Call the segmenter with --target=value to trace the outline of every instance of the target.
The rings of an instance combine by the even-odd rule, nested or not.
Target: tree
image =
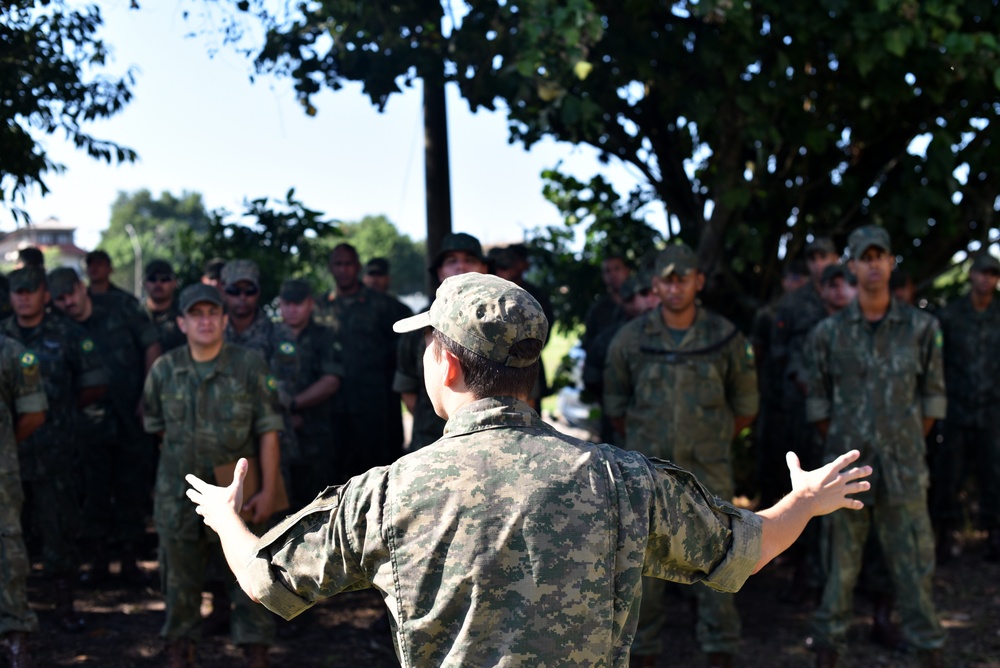
[[[92,157],[109,162],[131,162],[137,157],[132,149],[96,137],[83,130],[86,123],[118,113],[131,100],[134,78],[131,70],[120,78],[107,78],[100,74],[106,64],[108,49],[97,34],[102,22],[97,5],[77,9],[69,7],[64,0],[30,0],[0,3],[0,126],[0,198],[17,220],[28,222],[27,214],[15,205],[23,201],[28,189],[36,185],[44,195],[48,190],[44,179],[47,173],[63,171],[64,167],[52,161],[39,138],[61,131],[79,148]]]
[[[389,259],[392,275],[392,290],[397,294],[404,295],[424,291],[427,280],[426,264],[424,257],[424,243],[415,242],[407,235],[401,234],[393,224],[383,215],[364,217],[361,221],[354,223],[343,223],[341,227],[346,239],[337,239],[330,243],[330,248],[341,241],[345,240],[356,248],[363,263],[375,257],[383,257]]]

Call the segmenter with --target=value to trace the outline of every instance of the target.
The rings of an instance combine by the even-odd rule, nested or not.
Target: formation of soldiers
[[[445,421],[435,413],[423,382],[424,331],[395,334],[392,326],[411,312],[390,294],[389,262],[376,257],[364,265],[354,247],[341,243],[328,256],[334,289],[318,296],[303,279],[283,281],[274,320],[263,309],[259,266],[241,258],[212,260],[199,283],[181,289],[170,263],[157,259],[146,265],[141,301],[113,285],[111,259],[101,250],[86,256],[87,283],[70,267],[46,272],[38,249],[26,249],[9,279],[10,314],[0,325],[0,478],[0,571],[0,647],[11,666],[31,665],[27,639],[39,624],[27,604],[28,545],[50,584],[59,628],[73,634],[86,628],[73,603],[76,585],[99,586],[113,575],[138,583],[146,576],[137,563],[150,515],[157,533],[161,582],[167,602],[163,634],[169,666],[192,666],[203,623],[200,611],[202,590],[213,594],[213,618],[229,627],[249,666],[264,666],[277,631],[272,617],[228,579],[217,540],[185,497],[187,473],[228,485],[237,458],[251,461],[243,516],[255,534],[311,501],[327,487],[399,458],[404,450],[401,402],[414,417],[409,451],[441,439]],[[876,471],[862,513],[834,513],[805,533],[797,546],[791,601],[817,603],[813,633],[819,666],[835,666],[850,620],[853,588],[863,570],[876,597],[874,632],[879,643],[921,651],[929,665],[939,665],[944,636],[929,595],[934,563],[952,557],[967,511],[960,493],[970,472],[978,474],[979,514],[988,535],[986,558],[1000,562],[1000,436],[988,412],[998,399],[994,382],[1000,311],[993,298],[1000,275],[1000,261],[984,252],[971,263],[969,294],[933,316],[892,296],[892,246],[884,229],[866,226],[850,234],[845,265],[832,240],[817,237],[806,249],[804,262],[791,262],[781,283],[786,295],[759,311],[749,340],[735,325],[698,302],[706,279],[691,248],[671,244],[633,274],[623,257],[606,257],[601,267],[607,290],[587,316],[585,384],[603,401],[602,440],[673,462],[693,472],[713,494],[729,501],[735,493],[731,440],[754,425],[761,507],[788,492],[784,453],[791,449],[810,470],[853,448]],[[521,244],[484,253],[478,239],[460,232],[446,237],[428,272],[439,282],[466,272],[495,273],[532,293],[551,322],[549,298],[524,279],[529,257]],[[740,621],[732,596],[699,586],[686,590],[698,607],[696,634],[711,666],[731,666],[740,641]],[[643,578],[642,604],[632,654],[633,666],[656,665],[666,612],[664,579]],[[529,398],[536,411],[548,385],[541,373]],[[891,623],[894,606],[900,611],[901,628]]]

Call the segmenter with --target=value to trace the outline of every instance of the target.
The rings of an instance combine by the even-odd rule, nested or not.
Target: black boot
[[[105,539],[98,538],[86,540],[83,545],[85,558],[90,561],[90,568],[80,574],[79,580],[80,584],[86,587],[97,587],[107,582],[110,578],[108,557]]]
[[[7,663],[10,668],[33,668],[34,664],[29,653],[27,640],[28,634],[21,632],[9,632],[0,635],[0,656],[4,657]]]
[[[194,666],[194,643],[189,639],[183,638],[168,640],[166,647],[167,668],[190,668]]]
[[[872,632],[871,637],[872,641],[889,649],[896,650],[906,649],[906,643],[899,629],[892,621],[892,614],[894,607],[894,596],[890,594],[876,593],[873,598]]]

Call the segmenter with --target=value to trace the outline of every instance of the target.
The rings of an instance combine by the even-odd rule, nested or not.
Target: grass
[[[562,360],[577,342],[584,330],[580,327],[570,332],[565,332],[561,330],[554,331],[542,353],[542,362],[545,369],[547,381],[551,385],[556,376],[556,372]],[[542,400],[542,411],[552,413],[556,406],[556,395],[550,395]]]

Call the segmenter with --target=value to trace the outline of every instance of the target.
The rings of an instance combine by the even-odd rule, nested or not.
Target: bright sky
[[[424,239],[425,224],[421,98],[419,87],[391,99],[385,113],[379,114],[356,85],[315,97],[318,114],[309,119],[295,101],[290,81],[264,77],[250,84],[250,62],[224,48],[210,59],[207,39],[184,37],[198,26],[182,18],[183,9],[197,9],[197,3],[140,0],[141,10],[129,10],[127,1],[101,2],[105,26],[100,35],[115,50],[110,72],[118,73],[133,65],[138,69],[133,101],[118,116],[86,127],[93,134],[136,149],[141,159],[135,165],[111,166],[91,159],[56,135],[45,138],[51,157],[67,166],[65,175],[48,175],[49,196],[30,195],[24,207],[36,222],[52,216],[78,227],[77,244],[86,249],[94,247],[108,224],[111,205],[119,191],[132,192],[145,187],[154,193],[191,191],[202,192],[207,207],[241,212],[244,198],[269,197],[282,199],[292,186],[299,200],[331,218],[352,221],[369,214],[386,214],[405,234]],[[519,145],[510,145],[503,113],[472,113],[454,90],[448,91],[453,229],[474,234],[485,244],[521,240],[524,230],[560,222],[556,209],[542,198],[540,172],[562,161],[564,170],[584,180],[603,172],[624,195],[637,181],[623,166],[601,166],[593,149],[546,141],[527,152]],[[14,223],[8,216],[0,220],[0,229],[10,230]]]

